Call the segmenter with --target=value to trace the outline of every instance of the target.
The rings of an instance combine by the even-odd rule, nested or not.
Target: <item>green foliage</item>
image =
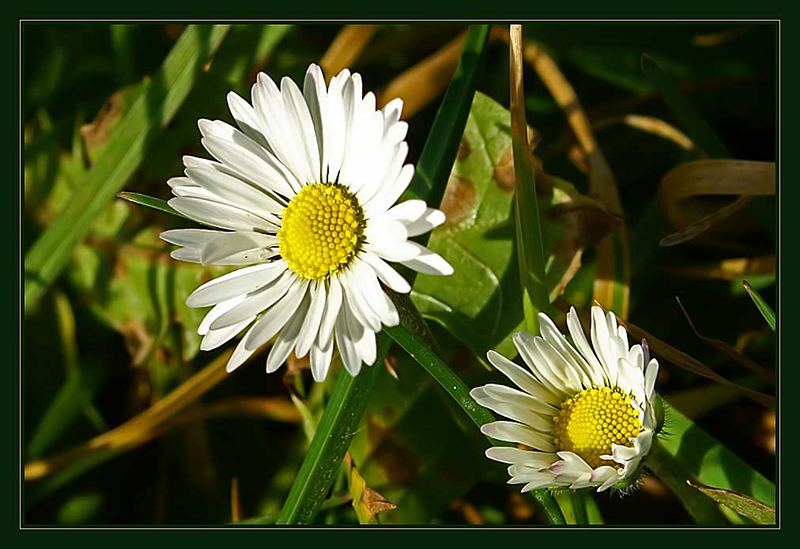
[[[765,26],[532,24],[524,32],[551,54],[574,86],[618,183],[624,211],[609,214],[588,193],[588,179],[563,112],[526,64],[524,105],[536,133],[535,197],[530,182],[519,191],[508,104],[508,48],[501,41],[488,41],[489,26],[472,26],[446,93],[409,119],[410,158],[417,174],[407,195],[441,207],[449,217],[427,244],[456,268],[451,277],[418,276],[410,300],[398,301],[404,323],[381,334],[379,360],[355,378],[335,366],[327,382],[312,385],[303,359],[292,358],[282,373],[266,376],[260,359],[230,376],[206,368],[225,361],[224,351],[200,352],[196,329],[206,310],[188,309],[184,298],[204,281],[227,271],[173,260],[158,234],[166,228],[192,226],[163,200],[170,193],[164,181],[181,173],[181,154],[201,155],[197,118],[229,119],[224,94],[232,89],[245,96],[259,70],[300,80],[309,62],[320,62],[340,27],[334,25],[23,25],[25,324],[23,328],[23,459],[26,465],[53,459],[154,409],[166,419],[133,443],[102,444],[24,486],[24,524],[775,524],[774,412],[742,399],[724,385],[713,385],[664,361],[657,389],[685,414],[669,408],[664,431],[645,465],[678,499],[653,491],[649,481],[622,499],[586,492],[534,493],[535,501],[506,485],[505,466],[488,460],[482,454],[489,443],[476,427],[494,418],[469,397],[469,388],[487,382],[506,382],[482,358],[490,348],[512,358],[511,334],[525,327],[518,253],[531,264],[534,247],[525,242],[538,225],[542,251],[544,289],[557,312],[573,303],[584,318],[597,276],[593,245],[624,217],[631,247],[631,321],[744,386],[770,393],[775,362],[775,269],[716,274],[744,252],[761,259],[774,255],[775,214],[768,201],[748,207],[732,227],[721,222],[701,249],[694,242],[663,250],[657,242],[678,228],[670,226],[658,200],[662,176],[678,164],[704,151],[712,155],[771,161],[773,154],[774,32]],[[380,91],[395,77],[456,37],[461,29],[449,26],[382,26],[351,68],[364,75],[365,89]],[[681,129],[699,147],[691,152],[619,121],[627,114],[646,114]],[[693,334],[675,305],[674,295],[687,304],[699,328],[744,354],[759,374],[740,370],[748,361],[731,359]],[[207,375],[219,376],[173,414],[158,410],[163,401]],[[274,398],[285,417],[280,423],[262,412]],[[538,221],[526,216],[534,199],[539,204]]]

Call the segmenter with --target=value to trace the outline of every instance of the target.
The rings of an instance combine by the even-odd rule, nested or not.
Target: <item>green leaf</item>
[[[666,417],[663,434],[658,435],[646,465],[673,490],[693,517],[700,523],[721,523],[724,518],[715,504],[687,484],[687,481],[697,481],[703,484],[737,492],[754,498],[768,505],[773,505],[775,500],[775,488],[773,483],[756,471],[735,454],[673,407],[666,408]]]
[[[761,314],[773,332],[776,330],[776,319],[774,310],[766,302],[754,288],[745,280],[743,282],[743,286],[745,290],[751,298]]]
[[[482,93],[476,93],[441,208],[447,215],[446,223],[432,232],[428,247],[446,259],[454,267],[455,273],[448,277],[420,276],[411,294],[415,304],[425,317],[438,322],[481,358],[488,348],[510,357],[517,353],[509,335],[524,328],[521,291],[514,247],[514,173],[509,111]],[[538,186],[539,203],[541,207],[546,265],[546,285],[551,301],[563,292],[569,277],[570,267],[584,248],[609,232],[618,221],[594,200],[578,193],[573,185],[549,174],[546,183]]]
[[[753,498],[733,491],[706,486],[689,482],[689,485],[718,503],[722,504],[733,510],[743,516],[750,519],[759,524],[776,524],[776,515],[774,507],[765,504]]]
[[[145,158],[148,143],[160,129],[167,125],[187,96],[207,60],[211,58],[229,29],[224,26],[189,26],[181,36],[154,77],[144,85],[141,94],[110,136],[103,153],[81,181],[66,207],[31,247],[25,257],[25,310],[30,310],[71,259],[73,251],[101,212],[133,174]]]

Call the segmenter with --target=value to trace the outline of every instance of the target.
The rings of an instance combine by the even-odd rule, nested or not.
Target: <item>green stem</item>
[[[573,511],[575,518],[575,523],[578,525],[583,525],[588,524],[588,519],[586,509],[586,493],[579,491],[571,491],[570,496],[572,503]]]
[[[565,525],[566,521],[557,502],[550,492],[546,490],[534,490],[531,494],[534,499],[539,505],[545,514],[550,524],[555,525]]]
[[[405,323],[398,326],[384,328],[384,332],[388,335],[410,355],[417,363],[421,365],[464,411],[478,427],[496,420],[490,412],[476,403],[469,393],[469,387],[452,370],[446,363],[431,350],[430,346],[411,332],[407,326],[415,317],[421,321],[418,311],[409,303],[402,311],[401,318]],[[565,520],[557,503],[548,490],[536,490],[532,494],[541,507],[551,524],[565,524]]]
[[[372,389],[378,376],[383,369],[382,365],[390,345],[390,339],[381,333],[378,342],[378,358],[373,366],[365,368],[359,375],[352,377],[347,372],[341,371],[335,383],[333,392],[320,421],[307,453],[276,523],[278,524],[310,524],[321,507],[364,412]]]

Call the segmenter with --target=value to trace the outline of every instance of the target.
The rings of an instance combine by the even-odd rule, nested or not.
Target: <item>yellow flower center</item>
[[[618,388],[601,387],[583,390],[562,403],[560,412],[554,418],[554,443],[558,451],[570,451],[579,455],[593,468],[612,463],[600,458],[601,455],[611,454],[611,444],[630,445],[629,439],[636,436],[642,431],[643,427],[639,419],[639,412],[634,408],[631,396],[625,394]]]
[[[357,252],[362,242],[365,225],[363,212],[355,196],[346,190],[344,186],[333,183],[315,183],[306,186],[292,199],[284,211],[281,226],[278,235],[281,256],[287,263],[290,269],[303,278],[312,280],[325,278],[344,268]]]

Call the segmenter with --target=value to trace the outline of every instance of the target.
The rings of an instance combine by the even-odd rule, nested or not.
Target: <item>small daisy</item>
[[[239,129],[221,121],[199,120],[203,146],[215,160],[184,156],[185,176],[169,180],[174,197],[168,202],[176,211],[212,229],[177,229],[161,233],[165,241],[182,247],[173,251],[172,258],[204,264],[244,267],[199,286],[185,301],[191,307],[212,307],[198,328],[203,351],[217,348],[247,329],[227,365],[228,372],[234,370],[277,334],[267,360],[267,373],[277,370],[293,351],[299,357],[309,355],[314,380],[323,380],[327,375],[335,343],[347,371],[355,377],[362,365],[376,361],[376,334],[384,326],[398,325],[398,312],[381,284],[401,294],[411,291],[408,282],[387,262],[398,262],[418,272],[436,275],[451,275],[452,267],[438,255],[408,239],[442,225],[446,216],[417,199],[394,205],[412,179],[414,167],[405,163],[407,123],[400,120],[402,101],[397,98],[378,110],[373,93],[362,95],[361,77],[344,69],[326,86],[321,69],[315,64],[307,69],[302,92],[290,78],[282,78],[279,88],[266,73],[259,74],[251,92],[252,104],[231,91],[227,102]]]
[[[510,484],[524,484],[522,492],[543,488],[566,487],[574,489],[596,487],[599,492],[631,482],[651,447],[656,425],[654,386],[658,370],[658,361],[649,358],[641,345],[629,346],[626,330],[618,325],[614,314],[595,306],[592,310],[591,335],[592,347],[588,343],[574,308],[567,314],[567,324],[574,344],[569,343],[546,314],[539,314],[541,337],[522,332],[514,335],[514,342],[529,371],[493,351],[488,352],[488,360],[521,390],[498,384],[489,384],[473,389],[470,394],[481,405],[514,421],[498,421],[483,425],[481,431],[489,437],[523,446],[525,448],[498,446],[487,449],[486,454],[490,459],[509,464]]]

